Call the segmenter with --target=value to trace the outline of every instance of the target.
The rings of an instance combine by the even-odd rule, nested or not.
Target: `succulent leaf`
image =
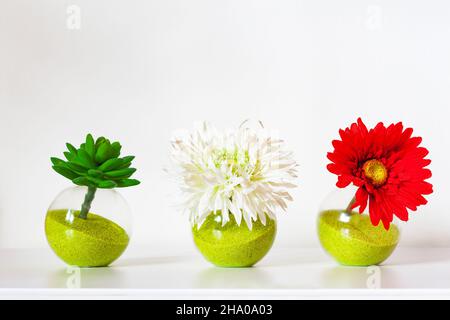
[[[106,161],[101,165],[97,168],[100,170],[104,172],[114,170],[120,167],[123,163],[123,159],[115,158],[113,158]]]
[[[86,175],[86,179],[95,186],[97,186],[103,181],[102,179],[93,177],[88,175],[87,177]]]
[[[77,154],[77,150],[72,144],[68,143],[66,143],[66,146],[70,153],[74,155],[75,157]]]
[[[103,180],[105,181],[101,181],[98,186],[99,188],[103,188],[108,189],[113,188],[117,186],[117,183],[111,180]]]
[[[79,177],[74,179],[73,178],[72,182],[77,185],[82,186],[95,186],[85,177]]]
[[[90,167],[88,166],[82,161],[77,157],[72,160],[67,162],[73,163],[71,164],[75,164],[84,168],[86,171],[90,169]]]
[[[70,143],[65,144],[68,150],[63,153],[67,161],[54,157],[50,158],[53,165],[52,167],[56,172],[69,179],[76,185],[93,187],[98,188],[104,188],[127,187],[134,186],[140,183],[137,179],[129,179],[137,169],[130,167],[135,156],[126,156],[120,159],[121,145],[119,142],[112,142],[104,137],[100,137],[95,140],[91,134],[88,134],[84,142],[77,149]]]
[[[102,163],[108,160],[111,152],[110,147],[110,142],[106,140],[102,143],[99,146],[96,153],[95,157],[95,161],[98,163]]]
[[[60,165],[65,163],[65,161],[55,157],[52,157],[50,158],[53,165]]]
[[[84,167],[73,162],[66,162],[65,165],[71,170],[79,175],[85,175],[87,173],[87,169]]]
[[[117,158],[120,154],[121,148],[121,144],[119,142],[115,142],[111,144],[111,154],[112,158]]]
[[[63,153],[65,157],[68,161],[71,161],[77,157],[75,156],[71,153],[67,151],[66,151]]]
[[[127,163],[131,163],[135,158],[135,156],[126,156],[122,158],[124,164]]]
[[[127,178],[131,176],[136,170],[135,168],[127,168],[123,169],[106,172],[105,175],[106,176],[110,178]]]
[[[100,145],[101,144],[105,141],[107,140],[103,137],[99,137],[96,141],[95,146],[97,151]]]
[[[114,169],[124,169],[130,167],[132,163],[132,160],[136,157],[132,156],[127,156],[123,158],[122,157],[123,162],[124,163],[117,168]]]
[[[119,188],[134,186],[140,184],[140,181],[133,179],[126,179],[122,180],[117,183],[117,187],[121,187]]]
[[[95,143],[93,138],[91,134],[89,134],[86,136],[85,149],[87,153],[88,153],[92,160],[95,156]]]
[[[84,149],[79,149],[78,152],[78,159],[82,162],[85,167],[90,168],[95,168],[96,166],[93,160],[89,155]]]
[[[59,165],[55,165],[51,167],[58,173],[71,180],[77,177],[78,175],[69,169],[63,166]]]
[[[103,176],[103,172],[100,170],[93,169],[89,169],[87,173],[88,173],[89,176],[97,178],[101,178]]]

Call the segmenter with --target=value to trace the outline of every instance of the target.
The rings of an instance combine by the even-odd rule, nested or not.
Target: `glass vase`
[[[349,203],[357,191],[353,188],[337,189],[326,198],[321,207],[318,219],[318,236],[321,244],[325,251],[338,262],[343,265],[352,266],[363,266],[378,265],[387,259],[395,249],[399,241],[400,235],[400,229],[395,223],[391,223],[389,230],[386,230],[381,222],[376,226],[372,225],[368,212],[359,213],[359,211],[351,211],[346,209]]]
[[[45,221],[45,233],[50,246],[57,256],[69,265],[84,267],[100,267],[107,266],[120,257],[127,247],[131,236],[131,211],[125,199],[115,189],[96,189],[89,209],[86,218],[81,218],[80,210],[88,192],[88,187],[75,186],[64,190],[57,196],[48,209]]]
[[[267,217],[265,225],[259,220],[253,222],[251,231],[243,220],[239,226],[236,222],[233,215],[230,215],[230,220],[224,225],[222,225],[222,215],[211,213],[200,227],[194,226],[192,228],[193,237],[195,244],[206,260],[219,267],[251,267],[259,261],[268,253],[271,248],[275,238],[277,226],[276,221]]]

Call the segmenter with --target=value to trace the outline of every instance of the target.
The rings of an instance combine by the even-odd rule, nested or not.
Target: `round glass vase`
[[[400,229],[396,224],[391,223],[389,230],[386,230],[381,222],[376,226],[372,225],[368,212],[359,213],[358,208],[354,211],[346,211],[347,208],[356,191],[354,188],[349,187],[345,189],[339,189],[331,193],[324,201],[320,209],[318,220],[318,236],[321,244],[325,251],[341,264],[349,266],[363,266],[378,265],[387,259],[395,249],[399,241],[400,235]]]
[[[80,209],[88,191],[87,187],[74,186],[64,190],[57,196],[48,209],[45,221],[45,232],[48,243],[57,256],[69,265],[81,267],[102,267],[107,266],[120,257],[127,247],[131,236],[131,211],[125,199],[115,189],[96,189],[94,197],[89,212],[85,218],[80,218]]]
[[[270,250],[275,239],[277,226],[276,221],[267,217],[265,225],[259,220],[253,222],[251,231],[243,219],[240,225],[236,223],[234,216],[230,214],[230,220],[224,225],[222,225],[222,215],[211,213],[200,227],[196,225],[192,226],[193,239],[198,249],[206,260],[219,267],[251,267],[262,259]]]

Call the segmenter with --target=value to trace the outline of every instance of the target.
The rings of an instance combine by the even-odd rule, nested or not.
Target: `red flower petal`
[[[340,175],[342,176],[338,176],[338,183],[337,181],[336,186],[340,188],[344,188],[351,184],[353,180],[351,176],[347,175]]]
[[[359,213],[363,213],[367,206],[368,199],[369,195],[368,194],[365,190],[364,188],[359,188],[356,193],[355,198],[355,207],[359,206]]]

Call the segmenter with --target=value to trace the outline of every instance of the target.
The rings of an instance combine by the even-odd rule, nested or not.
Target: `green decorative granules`
[[[79,212],[65,209],[48,211],[45,223],[45,230],[48,242],[55,253],[68,264],[83,267],[96,267],[107,266],[119,257],[126,248],[129,242],[129,237],[124,229],[112,221],[92,213],[87,214],[87,219],[83,219],[78,217]]]
[[[274,241],[276,233],[276,221],[267,218],[265,227],[259,219],[253,222],[252,230],[250,230],[244,221],[238,226],[234,219],[234,216],[230,215],[230,220],[222,227],[222,216],[218,215],[210,214],[198,230],[196,225],[192,229],[194,241],[200,251],[206,259],[217,266],[224,267],[248,267],[253,265],[262,259],[270,249]]]
[[[324,249],[340,263],[344,265],[359,266],[366,266],[379,264],[388,258],[396,247],[399,240],[399,230],[395,225],[391,224],[390,228],[387,232],[381,223],[377,226],[373,226],[368,215],[361,215],[356,212],[349,214],[339,210],[329,210],[321,213],[319,218],[318,227],[319,238]]]

